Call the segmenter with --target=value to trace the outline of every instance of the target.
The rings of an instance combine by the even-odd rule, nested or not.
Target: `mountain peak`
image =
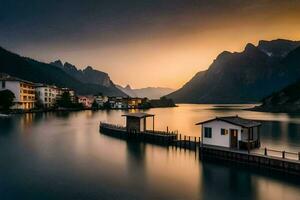
[[[248,43],[245,47],[244,52],[247,52],[255,50],[256,52],[257,48],[257,47],[251,43]]]
[[[55,61],[50,63],[50,64],[55,66],[58,67],[63,68],[63,64],[61,60],[60,61],[59,59]]]
[[[128,83],[125,88],[126,89],[132,90],[130,89],[132,89],[130,85]]]
[[[91,66],[87,66],[84,70],[89,70],[90,71],[94,70]]]

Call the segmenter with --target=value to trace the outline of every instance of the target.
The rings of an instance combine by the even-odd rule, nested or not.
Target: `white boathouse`
[[[229,116],[225,117],[218,117],[205,121],[197,123],[196,125],[201,125],[201,136],[203,145],[208,145],[238,149],[243,149],[248,150],[260,147],[260,129],[261,123],[251,120],[239,117],[240,116]]]

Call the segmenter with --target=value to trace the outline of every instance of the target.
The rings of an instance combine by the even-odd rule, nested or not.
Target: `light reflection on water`
[[[0,119],[0,199],[295,199],[299,198],[300,193],[299,189],[300,183],[297,177],[283,175],[267,171],[255,170],[232,165],[227,163],[201,162],[193,152],[162,147],[146,144],[129,142],[99,134],[99,120],[119,124],[124,124],[124,120],[121,116],[125,111],[89,111],[66,113],[52,113],[17,115],[9,119]],[[262,143],[271,147],[299,151],[300,138],[299,134],[300,116],[295,115],[263,113],[241,110],[245,105],[235,105],[231,107],[219,105],[180,105],[180,107],[152,109],[147,112],[156,114],[156,129],[165,130],[167,125],[172,130],[178,130],[185,135],[200,136],[199,127],[195,126],[197,122],[218,116],[229,115],[238,115],[251,119],[264,120],[262,135]],[[148,120],[149,128],[153,122]]]

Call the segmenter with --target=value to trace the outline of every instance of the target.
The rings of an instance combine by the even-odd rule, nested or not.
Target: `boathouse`
[[[251,120],[239,117],[240,116],[229,116],[225,117],[218,117],[205,121],[197,123],[196,125],[202,125],[201,131],[202,145],[208,145],[224,147],[236,149],[243,149],[248,150],[260,147],[260,129],[261,123]]]
[[[128,113],[128,114],[121,115],[125,117],[126,117],[126,129],[128,133],[142,133],[147,131],[147,126],[146,119],[149,117],[153,118],[152,119],[152,130],[154,133],[154,116],[156,115],[145,113]]]

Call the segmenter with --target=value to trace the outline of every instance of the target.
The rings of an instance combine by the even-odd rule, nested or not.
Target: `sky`
[[[259,40],[270,40],[280,38],[295,40],[300,40],[300,0],[198,0],[75,0],[0,0],[0,46],[17,53],[26,56],[45,62],[50,62],[58,59],[69,62],[82,69],[89,65],[97,69],[108,73],[114,82],[123,86],[129,84],[134,88],[138,88],[152,86],[169,87],[174,89],[179,88],[198,72],[207,69],[220,52],[225,50],[234,52],[243,50],[247,43],[257,44]]]

